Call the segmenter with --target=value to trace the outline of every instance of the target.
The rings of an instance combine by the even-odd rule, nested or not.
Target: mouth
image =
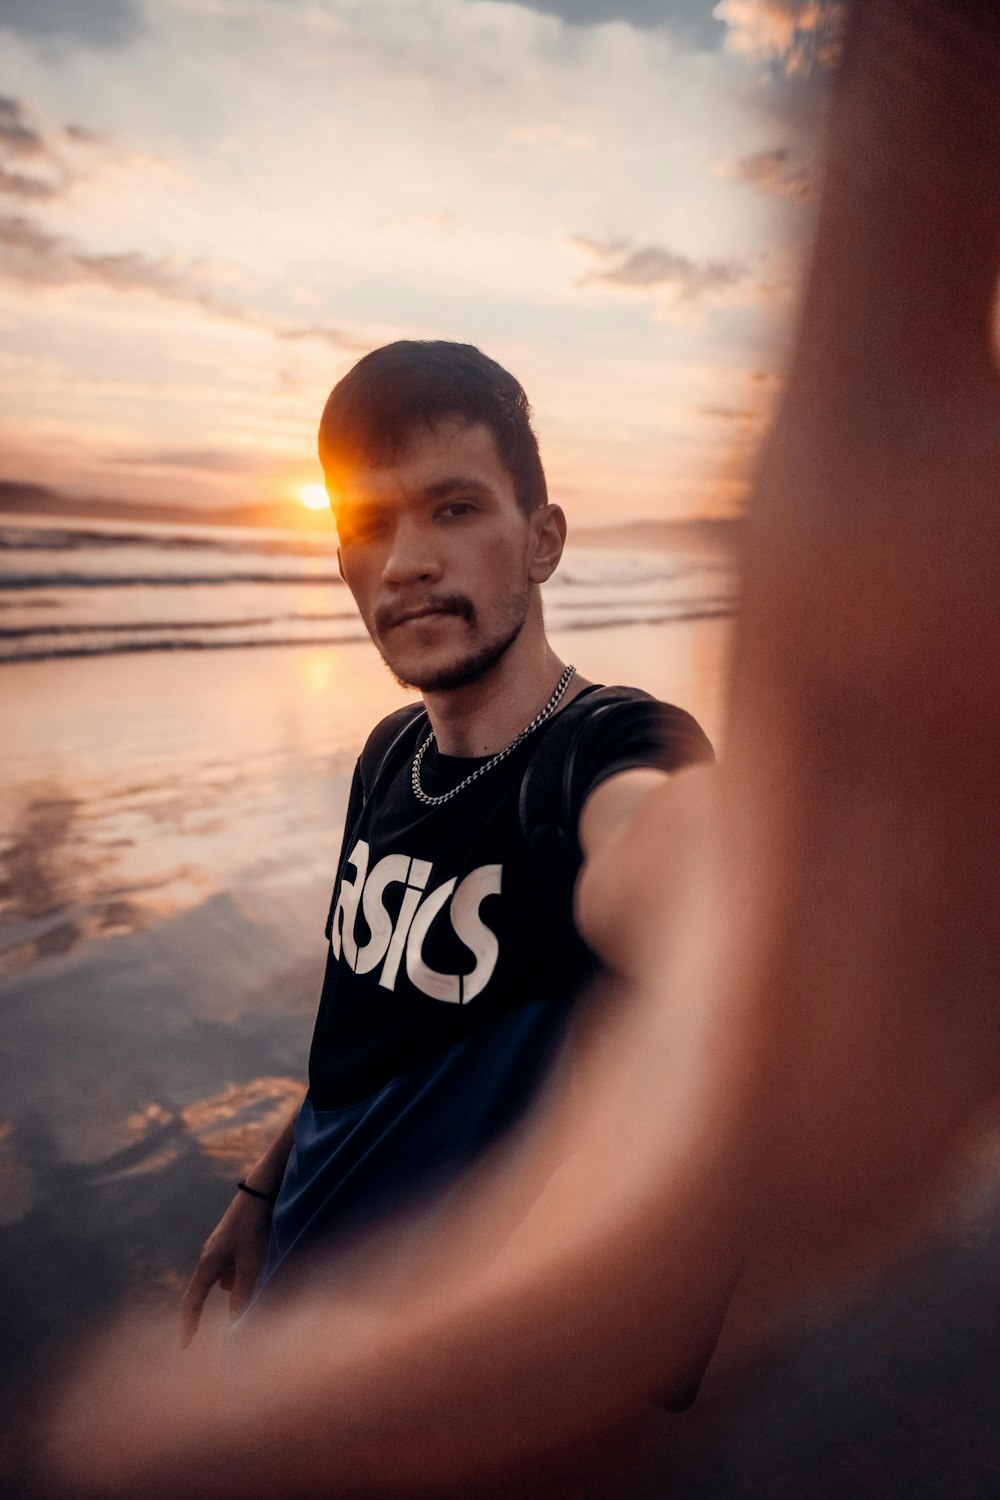
[[[435,602],[414,603],[412,606],[376,612],[375,623],[377,630],[383,635],[397,628],[413,623],[417,623],[438,617],[458,617],[471,622],[472,614],[471,604],[457,595],[454,599],[445,599]]]
[[[408,611],[398,614],[392,618],[388,625],[387,629],[393,629],[403,625],[438,617],[455,615],[456,611],[450,609],[430,608],[422,608]]]

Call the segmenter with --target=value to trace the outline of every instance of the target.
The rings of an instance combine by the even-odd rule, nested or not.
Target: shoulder
[[[557,824],[575,841],[579,817],[587,798],[599,785],[627,770],[652,769],[668,773],[715,759],[712,746],[694,717],[682,709],[662,702],[641,689],[623,686],[588,688],[549,722],[533,756],[521,787],[520,814],[522,829]]]
[[[669,772],[678,770],[687,765],[714,760],[714,753],[710,741],[693,716],[680,707],[657,699],[642,689],[621,685],[595,688],[581,695],[558,717],[566,720],[560,732],[567,749],[580,763],[581,769],[587,761],[621,761],[619,768],[649,766]]]
[[[359,758],[358,768],[363,786],[369,787],[376,776],[381,765],[397,743],[409,738],[409,731],[426,715],[422,703],[405,705],[382,719],[370,733]]]
[[[370,748],[389,743],[402,731],[426,713],[422,703],[407,703],[391,713],[377,723],[368,736],[362,754],[367,754]]]

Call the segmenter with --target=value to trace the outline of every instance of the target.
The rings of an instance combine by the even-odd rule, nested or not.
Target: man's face
[[[488,427],[447,420],[430,429],[420,425],[394,462],[384,467],[358,466],[341,476],[336,503],[341,571],[375,645],[398,680],[422,691],[447,691],[473,681],[499,660],[521,632],[530,604],[533,526],[518,506],[511,476],[499,456]]]

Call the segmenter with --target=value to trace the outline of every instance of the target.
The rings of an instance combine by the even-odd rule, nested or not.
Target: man
[[[615,1015],[610,1061],[590,1053],[585,1088],[544,1126],[551,1157],[576,1149],[569,1215],[544,1217],[506,1257],[464,1251],[402,1305],[373,1306],[369,1281],[346,1318],[339,1299],[306,1299],[263,1354],[256,1386],[239,1411],[210,1408],[211,1378],[164,1366],[144,1376],[158,1337],[121,1336],[88,1378],[63,1435],[79,1445],[71,1469],[103,1496],[462,1495],[524,1479],[552,1447],[611,1432],[641,1398],[684,1386],[712,1346],[707,1333],[731,1299],[733,1272],[749,1257],[771,1281],[772,1307],[836,1255],[869,1265],[874,1249],[897,1242],[913,1206],[960,1153],[963,1134],[1000,1093],[995,981],[1000,964],[998,594],[1000,583],[1000,409],[993,316],[1000,261],[1000,13],[992,0],[857,0],[830,115],[823,208],[786,397],[754,492],[727,761],[710,792],[688,771],[651,795],[639,829],[653,869],[685,802],[691,868],[665,890],[658,965]],[[845,1493],[897,1492],[861,1446]],[[938,1494],[993,1493],[996,1473],[988,1441],[975,1491],[942,1479]]]
[[[183,1334],[191,1339],[208,1289],[217,1281],[229,1289],[232,1312],[244,1310],[261,1275],[270,1295],[291,1268],[445,1184],[518,1120],[559,1050],[569,1008],[594,972],[593,953],[619,961],[623,854],[594,882],[595,859],[612,842],[619,847],[640,806],[669,773],[712,754],[691,716],[638,692],[603,693],[558,659],[546,638],[540,588],[559,564],[566,532],[562,510],[550,503],[526,397],[517,380],[470,345],[402,341],[365,356],[333,390],[322,418],[319,449],[338,525],[340,569],[375,644],[398,681],[421,692],[423,707],[400,709],[374,730],[354,776],[340,865],[327,925],[328,964],[310,1058],[309,1091],[300,1110],[248,1175],[205,1248],[183,1303]],[[587,898],[573,923],[573,893],[583,860]]]

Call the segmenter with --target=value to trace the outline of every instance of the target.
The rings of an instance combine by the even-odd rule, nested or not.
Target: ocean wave
[[[0,665],[78,658],[140,653],[226,650],[297,646],[337,646],[366,642],[368,638],[359,627],[350,633],[244,636],[230,640],[217,635],[202,636],[178,635],[160,639],[136,638],[135,626],[113,627],[131,633],[131,638],[87,641],[79,639],[14,651],[4,651],[0,646]],[[731,598],[679,601],[669,608],[642,613],[609,617],[599,613],[558,623],[553,628],[560,631],[664,625],[733,616],[736,606]],[[65,635],[97,635],[111,633],[105,627],[65,627]],[[63,634],[62,628],[25,632],[37,638]],[[0,640],[14,636],[18,632],[0,631]],[[151,632],[166,627],[151,625],[143,628]],[[287,617],[300,619],[309,624],[309,617]]]
[[[220,639],[174,638],[163,640],[136,640],[70,645],[13,653],[0,650],[0,666],[64,659],[158,652],[181,652],[244,649],[271,647],[333,645],[354,644],[368,639],[367,635],[345,635],[242,638],[231,640]]]
[[[624,559],[613,553],[594,553],[592,561],[582,565],[579,553],[561,562],[559,569],[545,586],[549,589],[562,590],[584,587],[633,586],[673,583],[700,575],[733,575],[733,563],[725,558],[696,555],[690,558],[666,553],[662,560],[645,554],[631,558],[626,554]]]
[[[278,624],[299,623],[306,625],[346,620],[360,620],[355,610],[325,613],[291,614],[210,620],[172,621],[140,621],[95,623],[91,622],[50,624],[8,627],[0,625],[0,639],[24,639],[40,636],[121,635],[171,631],[209,631],[244,628],[261,628]]]
[[[705,600],[692,601],[673,610],[616,617],[597,616],[553,625],[553,631],[583,630],[605,628],[611,629],[639,625],[643,626],[669,624],[702,620],[733,617],[738,611],[737,601],[731,598],[717,601]]]
[[[70,589],[136,587],[207,587],[245,584],[342,585],[340,573],[300,572],[263,572],[230,572],[223,574],[88,574],[84,573],[0,574],[0,591],[25,591],[39,589]]]
[[[36,527],[11,525],[0,524],[0,551],[64,551],[133,549],[138,548],[168,552],[206,551],[227,554],[238,553],[269,556],[329,556],[331,549],[330,538],[264,535],[256,537],[246,531],[230,536],[207,529],[195,533],[113,530],[79,527]]]

